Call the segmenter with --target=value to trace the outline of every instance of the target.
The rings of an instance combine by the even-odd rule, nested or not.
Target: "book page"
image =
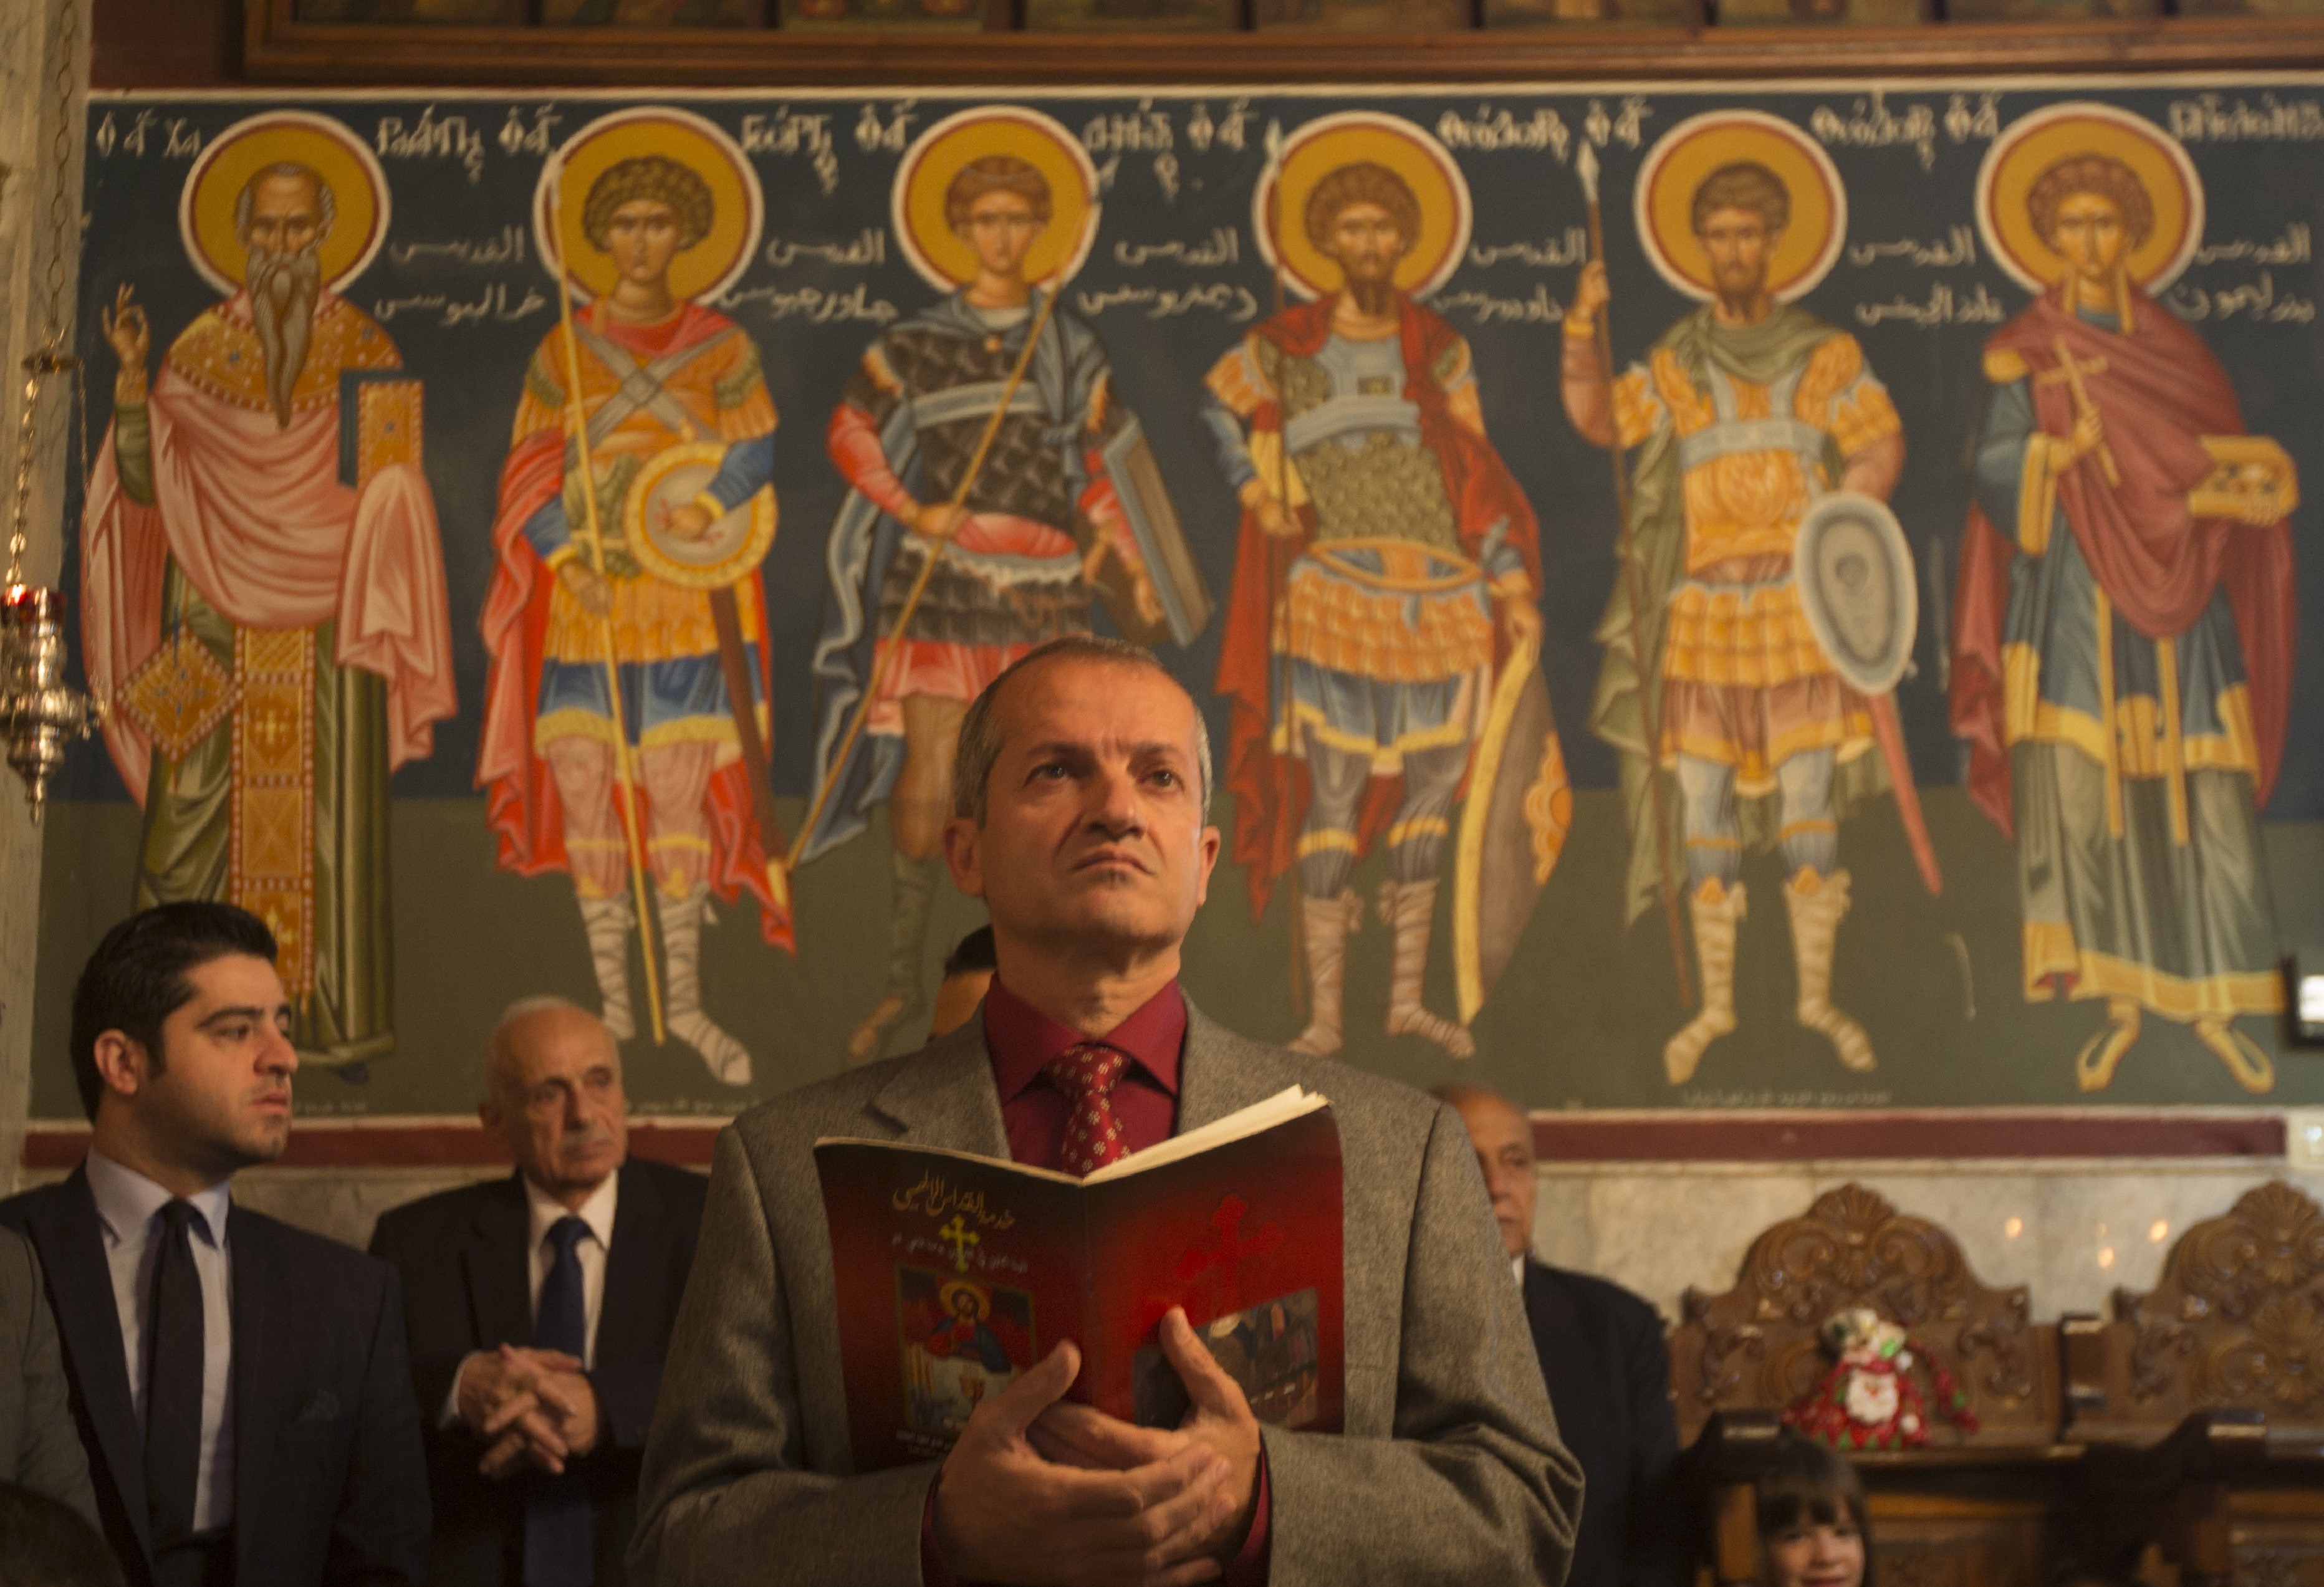
[[[1188,1158],[1229,1142],[1263,1131],[1286,1121],[1328,1106],[1328,1099],[1295,1084],[1274,1095],[1213,1122],[1123,1158],[1087,1176],[1082,1183],[1095,1184],[1113,1180]]]

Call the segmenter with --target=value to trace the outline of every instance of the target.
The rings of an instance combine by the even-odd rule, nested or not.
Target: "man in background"
[[[1458,1112],[1474,1145],[1515,1281],[1520,1289],[1562,1439],[1582,1464],[1586,1495],[1568,1587],[1684,1587],[1693,1579],[1683,1527],[1669,1502],[1668,1477],[1679,1450],[1662,1320],[1647,1302],[1610,1282],[1546,1265],[1531,1254],[1538,1184],[1531,1121],[1510,1100],[1481,1086],[1455,1084],[1434,1093]]]
[[[383,1216],[371,1247],[404,1277],[414,1389],[425,1424],[436,1523],[429,1582],[445,1587],[618,1587],[634,1521],[639,1460],[657,1397],[672,1320],[691,1264],[706,1182],[684,1169],[630,1158],[619,1047],[599,1019],[558,998],[528,998],[509,1008],[487,1042],[480,1119],[517,1159],[510,1177],[429,1195]]]
[[[995,975],[996,961],[992,929],[988,924],[961,938],[946,960],[934,1007],[930,1039],[950,1033],[969,1020],[984,998]]]
[[[0,1360],[15,1363],[14,1371],[0,1370],[0,1481],[68,1505],[92,1524],[97,1518],[86,1460],[72,1418],[58,1337],[38,1259],[29,1241],[13,1230],[0,1229]],[[0,1563],[10,1557],[0,1550]]]
[[[429,1519],[417,1417],[410,1402],[400,1287],[392,1269],[356,1251],[232,1204],[229,1181],[238,1170],[280,1158],[291,1128],[291,1005],[273,966],[278,945],[264,923],[232,905],[187,900],[140,912],[108,931],[85,966],[75,991],[69,1042],[75,1077],[94,1130],[88,1157],[67,1180],[0,1202],[0,1223],[29,1237],[49,1278],[51,1309],[65,1348],[71,1407],[91,1470],[102,1528],[132,1587],[423,1582]]]

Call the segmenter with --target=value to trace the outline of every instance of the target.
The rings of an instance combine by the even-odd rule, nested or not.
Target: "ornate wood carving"
[[[2170,1252],[2158,1287],[2144,1296],[2118,1290],[2107,1361],[2116,1378],[2090,1418],[2095,1422],[2169,1426],[2190,1412],[2231,1407],[2261,1412],[2273,1428],[2306,1427],[2324,1431],[2324,1208],[2289,1184],[2275,1180],[2245,1194],[2227,1214],[2191,1225]]]
[[[1823,1320],[1845,1306],[1868,1306],[1905,1327],[1953,1371],[1983,1426],[1977,1435],[1937,1429],[1937,1442],[2006,1445],[2048,1443],[2057,1415],[2054,1330],[2031,1323],[2026,1289],[1993,1290],[1975,1278],[1951,1234],[1927,1219],[1903,1213],[1878,1194],[1852,1183],[1824,1194],[1803,1215],[1772,1225],[1753,1242],[1733,1289],[1714,1296],[1690,1288],[1671,1347],[1683,1432],[1689,1439],[1714,1409],[1783,1407],[1810,1388],[1827,1362],[1817,1335]]]

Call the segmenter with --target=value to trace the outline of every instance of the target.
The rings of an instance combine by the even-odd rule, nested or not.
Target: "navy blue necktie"
[[[527,1492],[523,1581],[526,1587],[589,1587],[594,1579],[592,1521],[586,1482],[569,1465],[565,1474],[535,1473]],[[535,1331],[535,1346],[584,1360],[586,1356],[586,1296],[576,1246],[590,1232],[582,1218],[567,1215],[553,1225],[545,1237],[551,1260],[540,1294]]]
[[[144,1462],[149,1525],[157,1549],[180,1544],[193,1534],[200,1455],[206,1345],[203,1295],[192,1250],[191,1231],[202,1215],[189,1201],[177,1197],[160,1209],[158,1242],[145,1323],[146,1377]]]

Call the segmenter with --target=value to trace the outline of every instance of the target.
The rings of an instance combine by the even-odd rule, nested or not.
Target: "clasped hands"
[[[975,1410],[937,1478],[933,1517],[936,1543],[955,1580],[1050,1587],[1184,1587],[1217,1579],[1244,1540],[1253,1518],[1260,1449],[1259,1426],[1240,1387],[1218,1364],[1178,1309],[1172,1309],[1158,1328],[1162,1349],[1187,1389],[1192,1405],[1177,1429],[1142,1428],[1063,1398],[1081,1369],[1080,1352],[1067,1341]]]
[[[462,1364],[455,1388],[455,1407],[460,1420],[488,1447],[478,1469],[487,1477],[499,1479],[530,1468],[561,1474],[568,1460],[594,1449],[602,1436],[600,1408],[595,1390],[582,1370],[583,1362],[561,1352],[503,1344],[496,1352],[474,1353]]]

